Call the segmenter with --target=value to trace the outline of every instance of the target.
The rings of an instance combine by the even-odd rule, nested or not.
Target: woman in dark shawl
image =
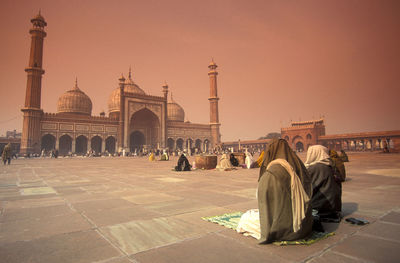
[[[311,211],[310,199],[312,194],[311,182],[307,170],[302,162],[289,146],[285,139],[274,139],[265,153],[264,160],[260,168],[259,182],[258,187],[258,200],[261,236],[260,243],[270,243],[275,241],[290,240],[295,240],[307,237],[312,232],[313,219]]]
[[[332,161],[332,165],[334,169],[334,174],[337,180],[341,181],[339,182],[344,182],[346,178],[346,175],[345,166],[341,158],[340,158],[335,150],[330,150],[329,153],[330,157]]]
[[[191,165],[190,165],[188,160],[184,154],[181,154],[180,158],[178,160],[177,166],[175,166],[175,170],[178,171],[190,171],[191,169]]]
[[[340,215],[342,204],[341,198],[342,192],[341,182],[335,178],[331,160],[328,154],[328,149],[320,144],[308,147],[307,156],[305,164],[310,175],[313,189],[312,201],[311,201],[313,209],[317,210],[321,221],[329,221],[340,222]]]
[[[230,155],[230,161],[233,166],[236,167],[240,164],[239,163],[237,159],[232,152]]]

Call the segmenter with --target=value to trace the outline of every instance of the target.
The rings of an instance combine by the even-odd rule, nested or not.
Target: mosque
[[[20,153],[25,154],[39,153],[43,150],[50,150],[57,149],[60,154],[74,153],[79,154],[85,154],[89,149],[98,153],[107,151],[111,153],[126,151],[133,152],[142,149],[153,149],[168,148],[172,150],[181,149],[196,149],[206,152],[220,144],[221,140],[218,112],[217,77],[216,64],[213,60],[209,65],[210,93],[210,122],[206,124],[198,124],[185,121],[185,113],[183,108],[168,95],[168,84],[162,85],[162,96],[156,96],[148,94],[134,81],[130,69],[127,78],[120,77],[116,88],[111,92],[108,102],[108,116],[103,112],[98,116],[92,116],[92,101],[78,85],[77,80],[71,90],[66,91],[58,100],[57,107],[57,113],[46,113],[41,108],[41,82],[42,76],[45,72],[42,67],[43,43],[46,33],[44,29],[47,24],[40,13],[31,20],[32,27],[29,32],[31,36],[31,43],[29,65],[25,70],[27,74],[27,80],[25,104],[21,110],[23,114],[23,126]]]

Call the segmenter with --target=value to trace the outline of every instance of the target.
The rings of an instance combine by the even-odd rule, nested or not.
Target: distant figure
[[[155,156],[153,152],[150,152],[149,159],[149,161],[155,161]]]
[[[226,153],[222,155],[220,160],[217,166],[216,165],[216,169],[220,170],[229,171],[233,169],[234,169],[234,167],[231,162],[229,158],[227,153]]]
[[[312,210],[310,202],[312,191],[310,177],[303,163],[284,139],[274,139],[268,147],[268,149],[265,153],[265,157],[260,169],[258,184],[258,201],[260,225],[261,236],[259,240],[262,243],[270,243],[275,241],[290,240],[295,240],[307,237],[311,233],[313,223]]]
[[[238,159],[236,158],[235,158],[234,154],[231,153],[230,156],[230,161],[233,166],[236,167],[239,165]]]
[[[345,162],[349,162],[348,156],[344,150],[341,150],[341,155],[339,156],[342,161]]]
[[[313,193],[311,202],[313,209],[317,210],[321,221],[340,222],[341,216],[342,202],[341,198],[342,194],[342,190],[341,181],[334,177],[334,169],[332,166],[332,162],[328,153],[328,149],[321,145],[315,145],[308,148],[305,165],[307,168],[311,178]]]
[[[334,174],[337,180],[341,182],[344,182],[346,178],[346,175],[345,166],[343,162],[335,150],[330,150],[329,153],[330,157],[332,161],[332,165],[334,169]]]
[[[261,167],[262,162],[263,162],[265,151],[263,150],[256,161],[252,163],[251,168],[257,168]]]
[[[182,153],[178,160],[177,165],[176,167],[175,165],[175,170],[178,171],[190,171],[191,169],[191,165],[190,165],[188,160],[184,154]]]
[[[12,150],[11,143],[8,143],[4,148],[2,154],[2,159],[5,166],[6,164],[7,162],[9,166],[10,165],[12,154]]]
[[[246,153],[245,164],[247,169],[250,169],[253,162],[253,158],[251,154],[251,153],[246,150],[246,151],[245,155]]]
[[[161,157],[160,161],[168,161],[169,160],[169,156],[167,151],[164,149],[162,154]]]

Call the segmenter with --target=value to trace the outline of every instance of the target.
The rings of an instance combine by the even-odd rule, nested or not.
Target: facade
[[[57,106],[57,113],[45,113],[41,108],[41,79],[44,72],[42,66],[43,42],[46,35],[44,28],[47,24],[40,13],[31,20],[33,26],[29,31],[32,37],[30,57],[28,66],[25,70],[28,76],[26,90],[25,105],[22,111],[24,115],[20,154],[29,154],[56,149],[62,154],[74,153],[83,154],[90,150],[98,153],[106,151],[110,153],[119,152],[133,152],[141,150],[168,148],[172,150],[197,148],[198,151],[207,151],[216,146],[220,143],[217,86],[217,66],[213,60],[209,65],[210,93],[210,124],[197,124],[186,121],[184,109],[168,95],[169,91],[166,83],[162,88],[162,96],[155,96],[147,94],[133,81],[131,69],[126,80],[122,75],[118,82],[118,87],[112,91],[108,101],[108,117],[104,112],[97,116],[92,116],[92,101],[78,86],[78,81],[76,80],[74,87],[59,98]]]
[[[310,145],[320,144],[325,146],[330,149],[339,150],[364,151],[368,150],[370,151],[387,149],[391,152],[396,152],[400,151],[400,131],[389,131],[369,132],[353,133],[329,135],[325,135],[325,128],[324,119],[300,122],[292,122],[291,126],[286,128],[281,128],[281,137],[288,141],[292,148],[298,151],[306,151]]]

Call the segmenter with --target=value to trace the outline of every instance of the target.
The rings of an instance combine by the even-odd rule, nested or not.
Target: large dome
[[[175,121],[184,122],[185,114],[184,109],[172,99],[172,93],[171,95],[171,99],[172,100],[168,101],[167,108],[167,120],[171,121]]]
[[[57,110],[58,113],[76,113],[80,114],[91,115],[92,107],[92,103],[89,97],[83,92],[78,88],[77,81],[76,82],[74,88],[68,91],[64,94],[58,99]]]
[[[131,71],[129,71],[129,76],[127,80],[126,81],[123,77],[119,80],[122,80],[124,85],[124,92],[137,94],[146,95],[144,91],[133,81],[131,75]],[[115,112],[120,111],[120,89],[119,87],[114,90],[113,91],[109,97],[108,104],[109,112]]]

